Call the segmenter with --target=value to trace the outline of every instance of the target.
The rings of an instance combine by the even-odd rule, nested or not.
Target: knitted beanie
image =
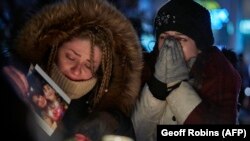
[[[169,2],[162,6],[158,12],[156,17],[155,20],[155,25],[156,39],[158,39],[159,35],[164,32],[169,31],[176,31],[188,36],[194,40],[197,46],[200,50],[204,50],[208,47],[213,45],[214,41],[213,32],[212,34],[210,15],[209,11],[205,8],[192,0],[170,0]]]

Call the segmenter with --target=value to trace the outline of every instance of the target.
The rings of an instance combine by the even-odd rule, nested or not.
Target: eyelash
[[[90,64],[85,64],[85,67],[89,69],[91,69],[91,68]]]
[[[180,38],[176,38],[180,41],[185,41],[183,42],[187,41],[187,39],[182,37],[178,37]]]
[[[69,60],[74,61],[75,59],[75,58],[69,55],[66,55],[66,56]]]
[[[184,42],[188,40],[186,38],[178,37],[177,38],[180,42]],[[166,37],[167,36],[160,36],[160,39],[164,40]]]
[[[70,55],[71,54],[66,54],[66,57],[71,61],[75,61],[75,58]],[[91,65],[89,64],[85,64],[85,67],[90,70],[91,70]]]

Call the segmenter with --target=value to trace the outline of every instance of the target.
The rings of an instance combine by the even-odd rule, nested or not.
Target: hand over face
[[[162,82],[168,84],[175,82],[184,81],[182,80],[188,79],[188,70],[186,62],[185,62],[183,53],[182,48],[180,44],[175,38],[171,37],[167,37],[164,42],[162,48],[161,46],[159,54],[155,67],[155,77]]]

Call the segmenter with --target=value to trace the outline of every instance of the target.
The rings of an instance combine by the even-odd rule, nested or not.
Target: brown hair
[[[90,39],[91,43],[91,59],[90,57],[91,65],[91,70],[94,75],[96,75],[94,72],[94,64],[93,60],[94,56],[94,51],[93,47],[96,45],[100,47],[102,54],[101,69],[99,69],[97,73],[99,78],[101,81],[96,88],[97,88],[94,97],[93,101],[93,105],[97,104],[108,88],[112,70],[112,48],[113,44],[112,39],[112,33],[106,28],[104,28],[100,26],[95,26],[87,25],[83,28],[75,31],[72,35],[68,35],[66,39],[60,43],[59,44],[58,46],[53,46],[51,49],[48,61],[46,66],[46,70],[50,73],[52,66],[52,65],[55,61],[57,53],[58,53],[58,49],[62,44],[75,38],[88,39]]]

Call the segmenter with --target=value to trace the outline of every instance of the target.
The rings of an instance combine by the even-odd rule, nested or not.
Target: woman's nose
[[[73,76],[73,79],[76,80],[87,80],[91,78],[92,77],[92,73],[88,69],[83,67],[80,63],[76,64],[73,66],[72,65],[71,72]]]
[[[81,66],[78,62],[77,65],[76,63],[73,67],[72,65],[71,72],[72,74],[76,76],[77,76],[81,75],[82,71]]]

